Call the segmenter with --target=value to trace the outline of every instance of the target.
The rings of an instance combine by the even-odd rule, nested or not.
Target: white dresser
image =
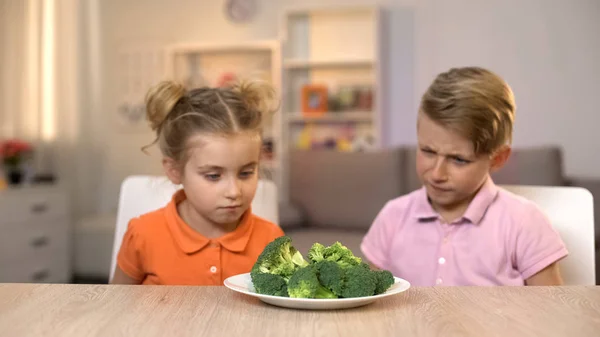
[[[61,188],[53,186],[37,186],[33,187],[12,188],[0,191],[0,283],[13,282],[62,283],[69,282],[71,278],[71,228],[67,194]]]

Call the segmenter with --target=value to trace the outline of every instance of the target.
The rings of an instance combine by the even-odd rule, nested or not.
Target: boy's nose
[[[434,181],[435,182],[442,182],[447,180],[447,167],[446,162],[444,158],[441,158],[437,159],[434,165],[432,172],[431,177]]]

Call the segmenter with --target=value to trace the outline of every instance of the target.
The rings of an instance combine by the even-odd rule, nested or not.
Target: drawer
[[[23,222],[42,221],[50,218],[68,215],[68,211],[67,198],[65,193],[59,190],[45,189],[35,190],[31,190],[2,192],[0,195],[0,229],[7,223],[16,222]]]
[[[56,249],[49,251],[44,255],[34,257],[28,256],[21,259],[10,262],[0,262],[0,283],[65,283],[70,281],[71,277],[71,270],[68,249],[65,247],[58,247]]]
[[[10,261],[22,259],[27,257],[32,258],[39,258],[45,255],[59,247],[69,248],[70,239],[70,227],[65,219],[58,218],[44,223],[12,225],[2,229],[0,232],[0,262],[5,261]]]

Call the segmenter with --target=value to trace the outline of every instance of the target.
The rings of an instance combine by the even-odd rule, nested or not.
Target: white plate
[[[352,308],[361,306],[372,303],[378,299],[398,294],[407,290],[410,288],[410,283],[403,279],[395,277],[395,282],[385,293],[378,295],[365,297],[334,299],[308,299],[292,298],[259,294],[255,292],[251,279],[250,272],[229,277],[224,281],[224,285],[230,289],[240,293],[256,297],[266,303],[282,307],[300,309],[326,310],[337,309]]]

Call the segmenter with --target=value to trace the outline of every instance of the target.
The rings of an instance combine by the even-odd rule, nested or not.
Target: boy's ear
[[[173,159],[168,157],[164,157],[162,161],[163,166],[165,173],[168,178],[173,184],[178,185],[182,183],[182,174],[183,168],[181,168],[179,164]]]
[[[511,147],[509,146],[504,146],[494,153],[491,159],[491,171],[494,172],[498,170],[503,167],[508,160],[510,156],[511,152]]]

